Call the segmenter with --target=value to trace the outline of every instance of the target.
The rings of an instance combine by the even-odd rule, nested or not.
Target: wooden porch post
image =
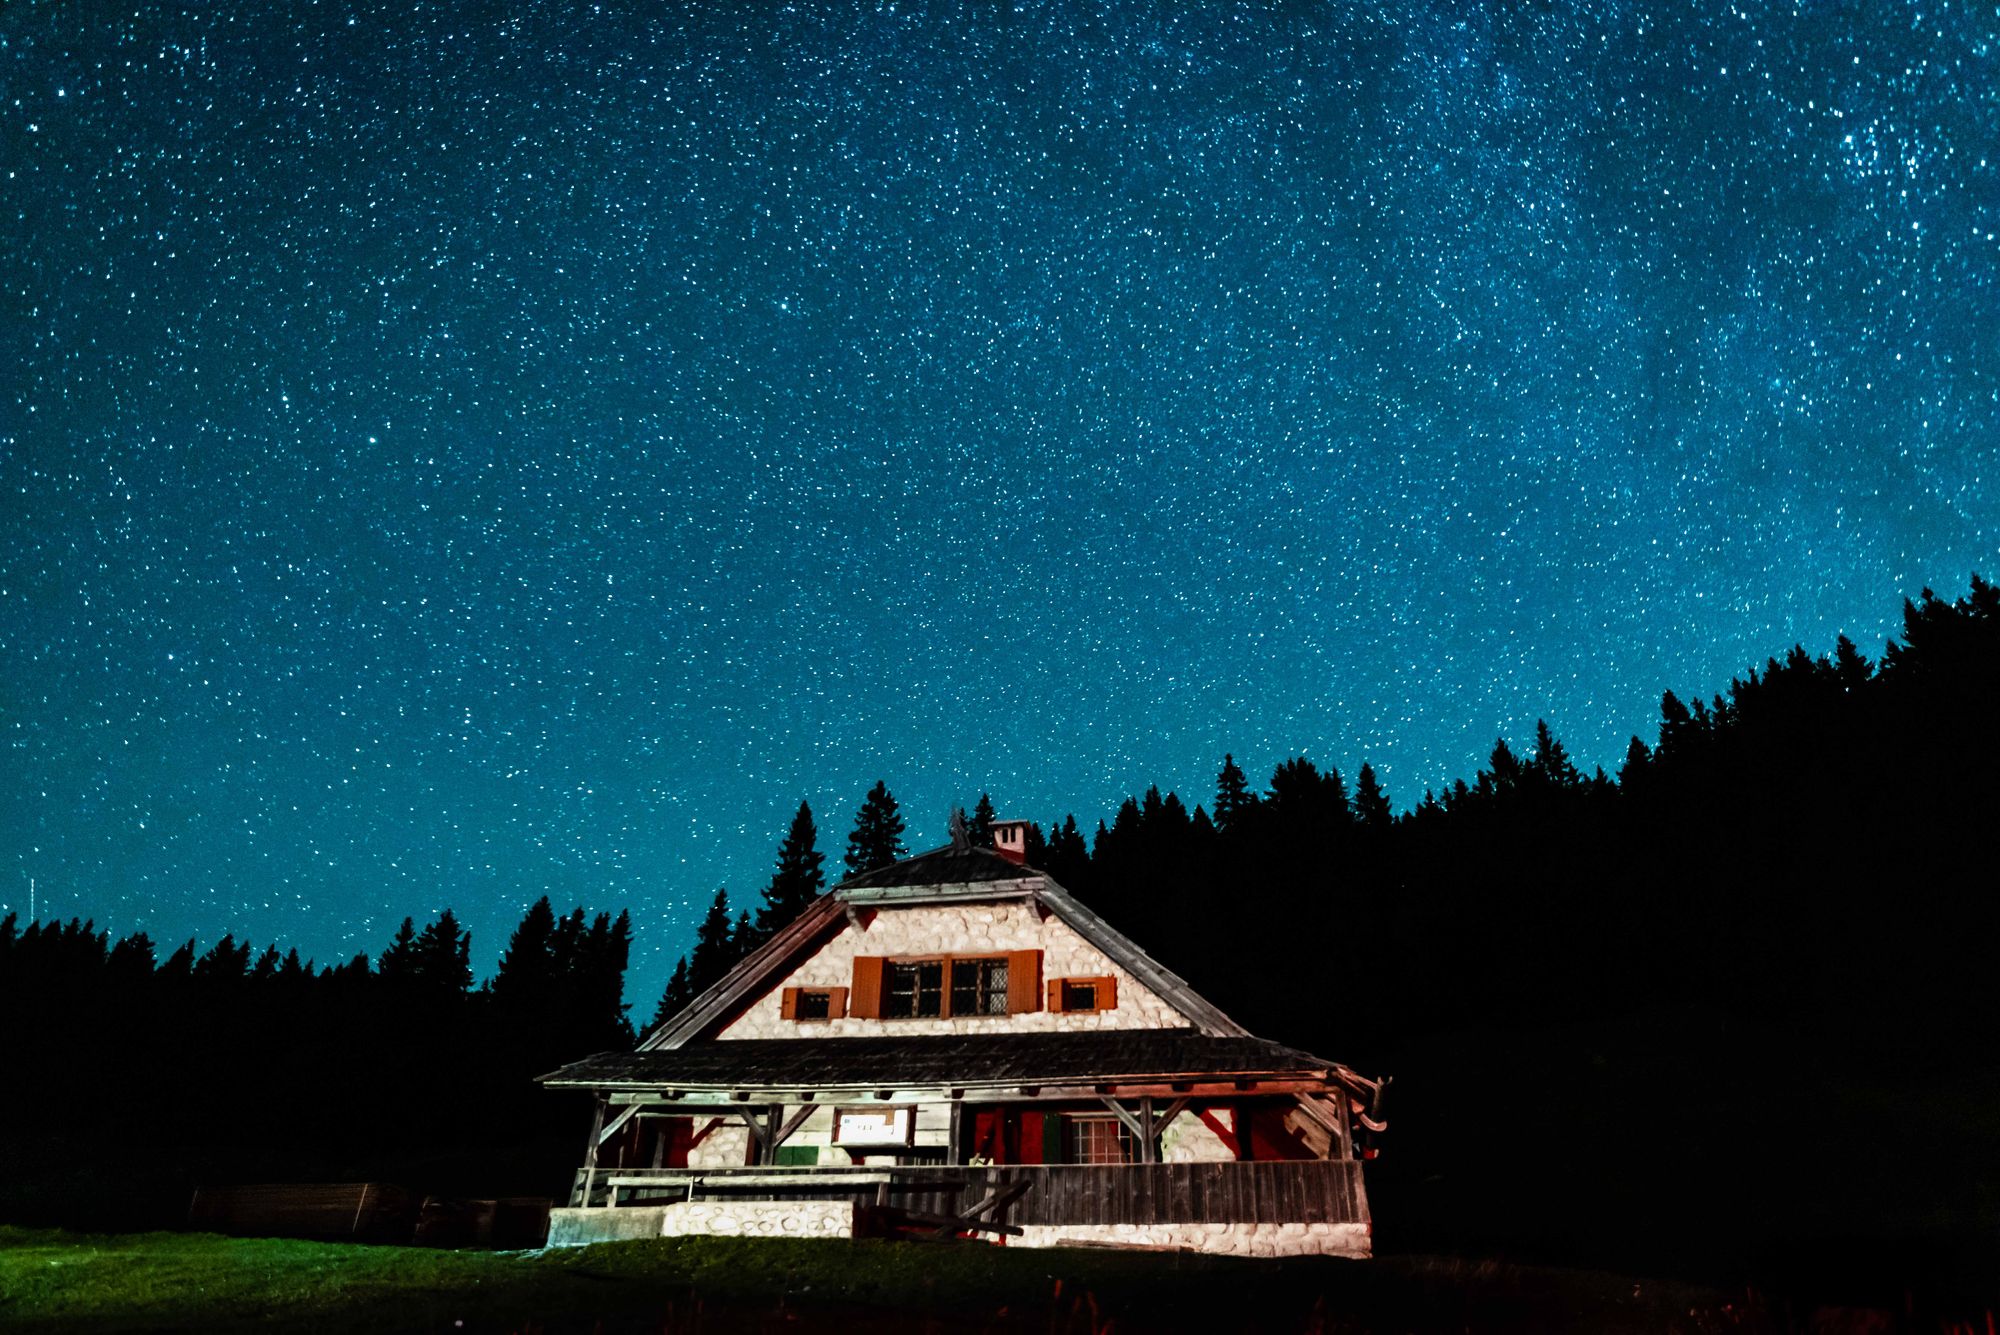
[[[581,1198],[577,1205],[587,1208],[590,1204],[593,1192],[600,1136],[605,1118],[607,1103],[605,1095],[601,1092],[596,1095],[592,1125],[587,1144]]]

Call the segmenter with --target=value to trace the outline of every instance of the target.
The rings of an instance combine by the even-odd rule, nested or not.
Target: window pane
[[[830,997],[826,991],[801,991],[798,995],[796,1005],[796,1018],[803,1020],[820,1020],[830,1018]]]
[[[917,972],[915,966],[892,963],[885,966],[885,997],[884,1014],[891,1018],[907,1018],[916,1015]]]
[[[1062,1006],[1064,1011],[1093,1011],[1097,1009],[1097,992],[1096,985],[1091,983],[1080,983],[1065,981],[1062,986]]]
[[[1114,1164],[1130,1162],[1130,1137],[1122,1122],[1112,1118],[1074,1118],[1070,1125],[1070,1157],[1073,1162],[1088,1164]]]
[[[987,1014],[1008,1014],[1007,1000],[1008,994],[1008,964],[1005,959],[980,961],[980,980],[983,990],[983,1004],[978,1011]]]
[[[954,961],[952,967],[952,988],[951,1009],[954,1016],[982,1014],[984,1008],[980,1003],[978,961]]]
[[[943,966],[941,961],[926,961],[917,963],[914,967],[916,978],[916,1005],[915,1014],[920,1017],[934,1017],[942,1014]]]

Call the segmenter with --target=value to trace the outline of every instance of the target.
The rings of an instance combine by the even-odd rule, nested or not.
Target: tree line
[[[1291,755],[1256,782],[1232,754],[1221,758],[1213,791],[1194,803],[1155,788],[1129,798],[1087,832],[1073,814],[1031,828],[1028,857],[1254,1031],[1404,1077],[1403,1163],[1434,1165],[1453,1146],[1492,1162],[1516,1156],[1517,1122],[1464,1109],[1563,1097],[1492,1054],[1520,1052],[1516,1038],[1438,1059],[1439,1036],[1627,1024],[1663,1007],[1712,1011],[1728,1043],[1661,1030],[1675,1066],[1751,1090],[1765,1077],[1744,1034],[1782,1034],[1782,1049],[1941,1070],[1995,1050],[2000,1013],[1985,1003],[2000,906],[1985,884],[2000,742],[2000,592],[1976,575],[1967,596],[1907,601],[1900,634],[1872,659],[1844,636],[1821,655],[1795,645],[1703,700],[1665,692],[1653,737],[1633,738],[1615,774],[1580,768],[1546,722],[1519,745],[1500,738],[1476,774],[1398,806],[1373,772]],[[632,932],[628,916],[539,902],[527,910],[490,980],[474,982],[468,938],[449,910],[423,926],[408,919],[379,954],[321,966],[274,946],[180,944],[161,961],[143,933],[114,941],[88,924],[0,924],[0,1013],[15,1017],[11,1079],[0,1083],[0,1156],[57,1145],[71,1166],[121,1165],[128,1185],[143,1148],[173,1144],[176,1174],[381,1175],[429,1189],[560,1191],[576,1158],[586,1109],[531,1082],[565,1060],[636,1041],[623,993]],[[758,902],[737,907],[720,891],[646,1024],[661,1023],[825,891],[830,876],[809,805],[799,804]],[[857,810],[842,861],[848,876],[904,857],[904,822],[886,782],[877,782]],[[1632,1100],[1620,1126],[1750,1174],[1741,1154],[1665,1101]],[[51,1198],[30,1164],[0,1161],[0,1190],[30,1203]],[[1613,1096],[1591,1085],[1566,1115],[1609,1136],[1593,1113]],[[984,842],[995,808],[982,793],[967,824]],[[1629,1089],[1659,1088],[1650,1065]]]

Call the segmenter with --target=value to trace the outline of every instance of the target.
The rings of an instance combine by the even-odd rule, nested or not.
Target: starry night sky
[[[1614,768],[1629,734],[1652,734],[1660,689],[1703,692],[1798,640],[1820,652],[1844,629],[1875,653],[1906,595],[2000,568],[2000,18],[1991,4],[1388,4],[385,5],[355,2],[109,6],[12,0],[0,28],[0,904],[82,916],[168,941],[233,931],[332,958],[381,947],[403,915],[459,910],[483,971],[532,897],[634,911],[642,1011],[717,884],[754,899],[793,807],[810,799],[834,861],[866,786],[886,778],[922,847],[943,837],[946,809],[990,790],[1003,814],[1095,820],[1151,782],[1206,802],[1225,750],[1261,777],[1287,753],[1379,772],[1402,807],[1546,716],[1581,760]]]

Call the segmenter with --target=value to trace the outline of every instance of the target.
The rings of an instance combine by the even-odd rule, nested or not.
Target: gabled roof
[[[889,887],[968,885],[999,881],[1009,881],[1039,875],[989,849],[948,844],[877,869],[848,877],[835,887],[835,891]]]
[[[765,1039],[693,1044],[682,1048],[596,1054],[541,1078],[549,1086],[657,1086],[730,1091],[769,1089],[828,1091],[920,1086],[999,1087],[1251,1077],[1326,1081],[1367,1088],[1368,1084],[1337,1064],[1269,1040],[1245,1036],[1210,1037],[1185,1028],[982,1034]]]
[[[947,845],[877,870],[848,878],[819,899],[639,1045],[641,1051],[679,1048],[731,1017],[842,928],[861,905],[895,907],[988,898],[1031,898],[1188,1019],[1198,1033],[1210,1036],[1248,1036],[1248,1032],[1081,903],[1045,873],[1013,862],[985,849],[965,849]]]

